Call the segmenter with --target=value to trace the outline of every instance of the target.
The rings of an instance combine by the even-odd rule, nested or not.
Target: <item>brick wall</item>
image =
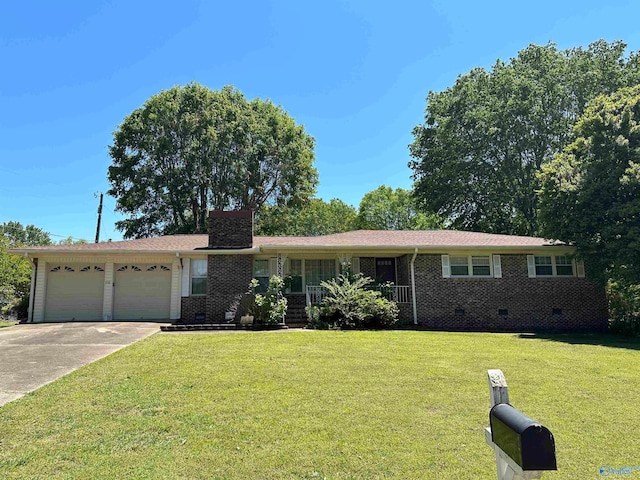
[[[225,312],[232,310],[234,306],[239,309],[236,313],[236,320],[239,320],[240,313],[239,304],[243,295],[247,290],[253,275],[253,257],[249,255],[210,255],[208,259],[206,310],[208,323],[220,323],[225,322]]]
[[[415,262],[417,309],[419,323],[427,328],[450,330],[483,331],[601,331],[606,328],[607,308],[604,291],[585,278],[570,277],[566,278],[528,278],[526,255],[501,255],[503,278],[442,278],[441,255],[418,255]],[[561,314],[553,314],[552,309],[561,309]],[[498,309],[507,310],[506,315],[500,315]]]
[[[196,320],[196,314],[201,315],[199,314],[205,315],[206,320],[206,296],[193,296],[191,297],[181,297],[181,318],[180,323],[192,324],[195,323],[202,323],[202,320]]]
[[[253,244],[253,211],[209,211],[209,218],[208,230],[209,238],[209,248],[251,248]]]

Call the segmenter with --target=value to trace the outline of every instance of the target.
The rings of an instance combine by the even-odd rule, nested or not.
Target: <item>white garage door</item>
[[[47,264],[47,276],[45,310],[45,321],[65,321],[72,320],[93,321],[102,319],[103,309],[104,275],[104,265],[70,264]]]
[[[159,264],[115,264],[114,269],[114,307],[113,316],[114,320],[148,320],[169,319],[170,311],[171,277],[171,266]]]

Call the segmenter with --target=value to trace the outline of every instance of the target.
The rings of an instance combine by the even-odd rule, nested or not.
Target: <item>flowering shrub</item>
[[[287,307],[287,300],[284,295],[285,283],[281,277],[275,275],[270,278],[266,292],[259,294],[255,294],[253,312],[256,323],[271,324],[284,323]],[[258,280],[252,279],[249,290],[253,292],[258,285]]]

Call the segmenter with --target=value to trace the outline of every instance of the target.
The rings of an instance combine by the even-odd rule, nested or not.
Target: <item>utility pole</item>
[[[101,219],[103,203],[103,194],[104,193],[100,192],[100,200],[98,210],[97,228],[96,229],[95,243],[99,243],[100,228],[101,224]],[[98,193],[94,194],[94,198],[97,198],[97,194]]]

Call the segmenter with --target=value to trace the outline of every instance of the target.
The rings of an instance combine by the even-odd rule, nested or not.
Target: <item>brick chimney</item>
[[[248,210],[240,210],[238,211],[209,211],[209,218],[208,230],[209,238],[209,243],[208,247],[211,249],[234,249],[251,248],[253,245],[253,212]]]

